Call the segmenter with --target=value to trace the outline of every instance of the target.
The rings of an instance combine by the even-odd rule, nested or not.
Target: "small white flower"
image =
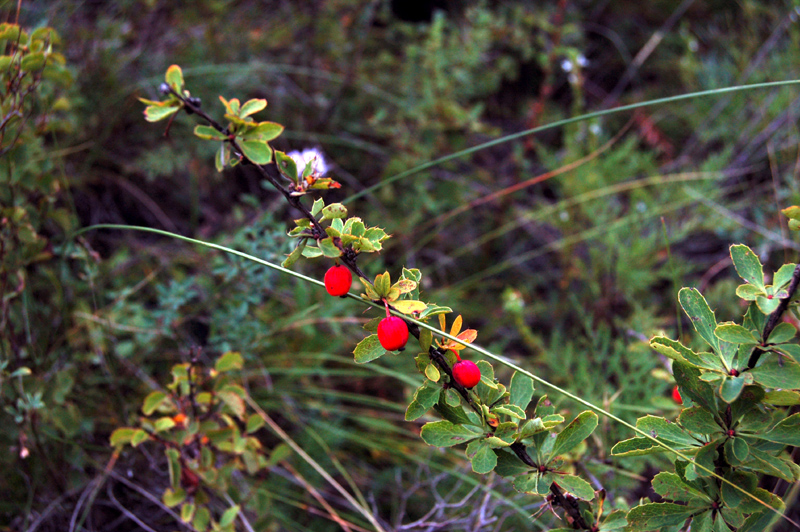
[[[602,129],[600,125],[596,123],[590,125],[589,130],[593,135],[598,136],[602,133]]]
[[[572,70],[573,66],[572,62],[568,59],[564,59],[561,63],[561,67],[564,72],[569,72]]]
[[[323,155],[321,152],[314,148],[306,149],[301,152],[295,151],[289,152],[287,155],[294,160],[297,166],[298,173],[298,177],[302,176],[304,170],[309,161],[314,161],[312,166],[313,172],[319,175],[323,175],[327,172],[328,168]]]
[[[580,67],[584,67],[588,66],[589,62],[589,61],[583,54],[579,54],[577,57],[576,61],[577,63]]]

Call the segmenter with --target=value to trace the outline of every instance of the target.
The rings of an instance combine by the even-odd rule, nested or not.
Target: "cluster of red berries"
[[[408,340],[409,335],[408,326],[402,318],[390,315],[387,303],[386,308],[386,317],[380,321],[377,330],[378,339],[382,347],[389,351],[403,350]],[[349,292],[352,282],[352,272],[345,266],[336,264],[327,271],[324,277],[324,284],[327,291],[330,295],[343,297]],[[478,384],[481,378],[480,370],[476,364],[468,360],[461,360],[457,352],[453,350],[458,360],[454,365],[452,369],[454,380],[465,388],[471,388]]]

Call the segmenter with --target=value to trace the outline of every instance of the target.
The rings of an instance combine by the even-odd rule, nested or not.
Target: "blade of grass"
[[[446,155],[404,171],[382,180],[374,185],[352,195],[342,202],[346,204],[391,183],[449,161],[461,158],[484,149],[548,130],[583,121],[626,111],[703,97],[732,93],[742,91],[781,87],[800,84],[800,79],[743,85],[707,90],[650,100],[585,114],[579,116],[561,120],[501,137],[497,139],[483,143],[479,145]]]

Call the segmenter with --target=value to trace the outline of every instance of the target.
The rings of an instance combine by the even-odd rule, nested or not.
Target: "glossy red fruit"
[[[404,320],[396,316],[388,316],[380,321],[378,326],[377,333],[379,341],[383,348],[389,351],[402,350],[408,341],[409,333],[407,325]]]
[[[481,378],[481,372],[477,365],[471,361],[467,360],[460,360],[453,365],[453,376],[455,381],[466,388],[471,388],[478,384]]]
[[[328,293],[333,296],[344,296],[349,292],[352,282],[352,272],[346,267],[338,264],[331,267],[326,273],[324,277],[324,281],[325,287]]]
[[[672,393],[672,397],[675,402],[679,404],[683,404],[682,398],[677,385],[673,387]]]

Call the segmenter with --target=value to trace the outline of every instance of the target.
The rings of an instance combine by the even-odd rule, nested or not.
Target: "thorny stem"
[[[795,267],[788,289],[788,295],[780,300],[778,307],[769,316],[762,335],[762,345],[766,345],[769,337],[773,330],[778,324],[782,316],[787,309],[790,302],[800,282],[800,262]],[[766,350],[757,347],[750,356],[747,367],[751,369],[757,364],[761,356]]]
[[[300,200],[300,196],[294,196],[280,181],[281,177],[274,163],[263,165],[254,164],[242,158],[252,166],[273,186],[284,196],[291,206],[300,211],[312,224],[316,235],[326,235],[325,231],[316,218]],[[456,390],[472,409],[483,418],[483,411],[470,395],[469,390],[456,381],[445,356],[445,351],[432,345],[428,351],[431,359],[449,378],[448,386]],[[552,483],[550,489],[556,503],[561,506],[568,515],[570,524],[577,529],[590,530],[590,526],[586,524],[575,501],[567,498],[556,483]],[[170,93],[177,97],[189,109],[218,131],[229,136],[227,141],[240,157],[243,152],[228,130],[203,111],[200,107],[176,92],[170,86]],[[358,266],[356,262],[357,253],[350,248],[343,248],[338,239],[333,240],[343,253],[339,258],[351,271],[371,285],[371,281]],[[532,467],[537,467],[527,454],[525,445],[518,441],[509,447],[523,463]],[[418,325],[406,321],[410,333],[419,341],[420,335]],[[796,287],[796,281],[800,278],[800,274],[796,269],[792,285]],[[391,305],[384,299],[384,303],[388,317]]]

